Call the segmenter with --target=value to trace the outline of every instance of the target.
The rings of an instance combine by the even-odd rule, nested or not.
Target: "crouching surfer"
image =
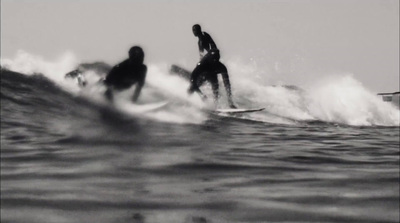
[[[147,67],[144,63],[144,53],[141,47],[135,46],[129,49],[129,58],[115,66],[111,70],[107,75],[104,82],[107,88],[105,95],[109,100],[113,100],[113,95],[115,91],[120,91],[128,89],[136,83],[136,87],[131,101],[136,102],[138,99],[145,81],[147,71]]]
[[[199,88],[206,81],[211,83],[215,103],[218,101],[219,93],[218,74],[221,74],[223,81],[227,94],[228,101],[230,108],[236,108],[233,102],[232,97],[231,87],[229,79],[228,71],[224,64],[219,61],[220,57],[219,51],[215,43],[209,34],[205,32],[202,32],[200,25],[196,24],[192,27],[194,36],[198,37],[198,43],[200,55],[200,61],[192,72],[190,78],[190,87],[187,92],[191,94],[196,91],[204,100],[206,97]]]

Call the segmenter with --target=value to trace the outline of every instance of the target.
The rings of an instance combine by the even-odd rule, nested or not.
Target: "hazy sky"
[[[44,57],[50,61],[68,50],[72,51],[82,62],[105,61],[114,64],[124,59],[130,46],[138,44],[144,48],[146,55],[146,63],[166,62],[171,64],[184,60],[194,64],[198,61],[197,40],[192,33],[191,28],[193,24],[198,23],[213,37],[221,51],[224,61],[240,57],[245,62],[253,59],[265,69],[267,75],[278,75],[289,84],[302,84],[305,80],[310,81],[324,75],[344,72],[353,73],[356,79],[374,92],[399,91],[399,0],[220,0],[97,0],[1,0],[1,58],[13,58],[19,49]]]

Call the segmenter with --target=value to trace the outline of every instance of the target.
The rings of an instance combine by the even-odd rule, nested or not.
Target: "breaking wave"
[[[383,101],[376,95],[367,89],[350,74],[338,74],[324,77],[308,86],[278,85],[277,86],[266,83],[266,72],[253,66],[235,61],[225,62],[229,69],[235,103],[240,107],[246,108],[265,107],[265,111],[246,114],[236,118],[272,123],[296,125],[303,122],[316,121],[359,126],[381,125],[388,126],[396,126],[400,125],[399,109],[394,105]],[[148,114],[143,114],[144,117],[160,121],[176,123],[204,123],[209,117],[205,109],[209,109],[213,106],[211,102],[204,103],[197,95],[188,96],[187,91],[188,85],[187,81],[175,75],[169,73],[169,64],[148,64],[148,73],[145,86],[142,92],[139,102],[144,104],[161,101],[169,101],[168,106],[164,109]],[[28,76],[39,74],[51,81],[58,87],[75,97],[82,98],[91,102],[103,105],[107,103],[103,97],[104,87],[97,82],[106,75],[98,71],[88,69],[83,73],[89,83],[86,87],[80,88],[73,79],[64,79],[66,73],[76,68],[79,64],[73,53],[68,52],[53,60],[47,60],[39,56],[30,54],[20,50],[14,59],[1,59],[2,73],[2,79],[11,77],[3,74],[9,70]],[[136,113],[127,109],[124,103],[129,103],[129,91],[122,94],[121,98],[126,98],[125,102],[120,103],[116,108],[129,115],[136,117]],[[221,95],[219,107],[227,106],[223,87],[221,83]],[[205,87],[205,92],[211,95],[210,87]]]

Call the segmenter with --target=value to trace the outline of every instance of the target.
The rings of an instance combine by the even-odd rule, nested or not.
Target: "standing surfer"
[[[147,70],[147,65],[143,64],[144,58],[144,53],[141,47],[137,46],[133,46],[129,51],[129,58],[115,66],[111,70],[105,78],[104,82],[107,87],[105,94],[108,99],[112,100],[114,91],[120,91],[125,90],[131,87],[135,84],[137,85],[132,98],[132,102],[136,102],[140,94],[145,81]]]
[[[217,74],[218,76],[219,72],[222,76],[224,85],[227,93],[228,103],[231,108],[236,108],[232,100],[232,95],[230,82],[227,69],[224,64],[219,61],[220,57],[219,51],[215,43],[209,34],[205,32],[202,32],[200,25],[196,24],[192,27],[194,36],[198,37],[198,43],[200,55],[200,61],[192,72],[190,78],[191,85],[188,91],[191,95],[193,92],[197,92],[204,100],[206,97],[199,88],[205,81],[209,81],[211,84],[214,96],[214,101],[217,102],[219,95],[219,87]]]

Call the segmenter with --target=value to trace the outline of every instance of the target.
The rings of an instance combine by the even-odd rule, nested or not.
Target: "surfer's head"
[[[134,46],[130,48],[129,53],[129,60],[133,63],[138,64],[142,64],[144,60],[144,53],[141,47],[138,46]]]
[[[193,24],[192,31],[193,29],[193,33],[195,36],[199,36],[200,35],[202,31],[201,32],[201,28],[199,24],[195,24],[194,26]]]

